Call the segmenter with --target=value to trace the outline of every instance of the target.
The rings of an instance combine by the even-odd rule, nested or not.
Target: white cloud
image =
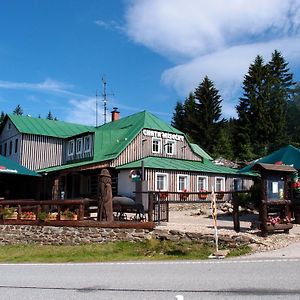
[[[74,93],[68,90],[73,89],[73,85],[63,83],[49,78],[40,83],[19,82],[15,82],[7,81],[0,80],[0,89],[22,90],[26,90],[37,91],[48,93],[54,93],[58,95],[65,96],[72,96],[81,97],[82,95]]]
[[[98,19],[99,20],[94,21],[94,24],[107,30],[112,30],[123,31],[123,27],[115,21],[111,20],[110,21],[106,21]]]
[[[149,1],[145,0],[132,1],[126,12],[126,31],[129,37],[135,42],[145,46],[174,62],[175,66],[163,72],[161,82],[174,88],[181,97],[185,96],[197,86],[206,74],[215,82],[223,97],[223,111],[225,115],[233,115],[235,102],[231,98],[238,99],[237,94],[240,90],[243,77],[247,72],[249,65],[254,59],[257,54],[261,54],[267,61],[274,49],[279,49],[290,63],[299,66],[300,50],[300,1],[294,0],[254,0],[250,1],[242,0],[212,0],[208,1],[196,0],[155,0]]]
[[[269,41],[271,42],[236,46],[219,51],[208,55],[200,56],[188,62],[167,70],[162,75],[162,80],[165,84],[173,87],[179,95],[184,96],[193,90],[202,80],[206,75],[213,80],[220,91],[224,99],[223,107],[224,109],[224,115],[234,115],[234,107],[238,98],[237,92],[239,92],[244,76],[248,72],[249,63],[253,62],[256,55],[260,54],[267,60],[269,60],[274,49],[282,51],[289,62],[294,65],[299,65],[300,59],[300,37]],[[285,45],[289,45],[288,49]]]

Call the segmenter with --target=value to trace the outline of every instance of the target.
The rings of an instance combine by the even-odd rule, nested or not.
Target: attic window
[[[76,141],[76,154],[81,154],[82,152],[83,139],[82,138],[78,138]]]
[[[90,152],[91,150],[91,136],[89,135],[87,136],[85,136],[84,139],[84,153]]]
[[[8,130],[12,129],[11,128],[11,123],[9,121],[8,126]]]
[[[70,156],[74,155],[74,151],[75,145],[74,140],[70,140],[68,143],[67,150],[67,155]]]

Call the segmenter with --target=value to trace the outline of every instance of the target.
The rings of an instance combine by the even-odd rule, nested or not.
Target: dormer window
[[[76,154],[81,154],[83,149],[83,140],[82,138],[78,138],[77,140],[76,138]]]
[[[174,155],[175,153],[175,141],[171,140],[167,140],[165,146],[165,150],[167,155]]]
[[[74,140],[70,140],[67,145],[67,155],[70,156],[74,155],[74,152],[75,144]]]
[[[91,136],[89,135],[87,136],[85,136],[84,139],[84,153],[91,152]]]
[[[157,138],[153,137],[152,140],[152,152],[155,153],[161,153],[161,144],[162,140],[159,138]]]

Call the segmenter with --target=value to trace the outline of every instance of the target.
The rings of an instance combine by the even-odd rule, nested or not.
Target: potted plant
[[[49,212],[47,215],[46,221],[47,220],[48,221],[52,221],[57,220],[58,213],[56,212]]]
[[[48,213],[44,212],[39,212],[38,215],[38,220],[45,222],[47,218]]]
[[[183,200],[184,201],[188,199],[189,195],[189,194],[185,188],[181,194],[180,192],[180,200]]]
[[[218,200],[222,200],[224,197],[223,191],[220,191],[220,193],[216,193],[216,199]]]
[[[159,192],[159,196],[160,200],[167,200],[168,198],[168,192]]]
[[[36,220],[36,214],[34,212],[30,211],[25,211],[27,212],[22,212],[21,215],[21,220]]]
[[[0,213],[0,219],[6,220],[7,219],[12,219],[16,220],[18,216],[18,214],[16,210],[15,209],[15,208],[4,207]]]
[[[202,194],[207,192],[207,190],[201,189],[199,195],[198,193],[198,198],[201,200],[205,200],[207,198],[207,194]]]
[[[71,211],[68,209],[64,210],[66,211],[61,212],[60,219],[61,220],[77,220],[77,216],[76,212]]]

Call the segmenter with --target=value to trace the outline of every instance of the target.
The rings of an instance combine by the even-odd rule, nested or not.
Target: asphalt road
[[[176,294],[184,296],[184,300],[193,299],[300,299],[300,258],[264,258],[258,259],[252,256],[239,259],[196,261],[150,262],[79,264],[0,264],[0,299],[26,300],[39,299],[122,299],[175,299]]]

